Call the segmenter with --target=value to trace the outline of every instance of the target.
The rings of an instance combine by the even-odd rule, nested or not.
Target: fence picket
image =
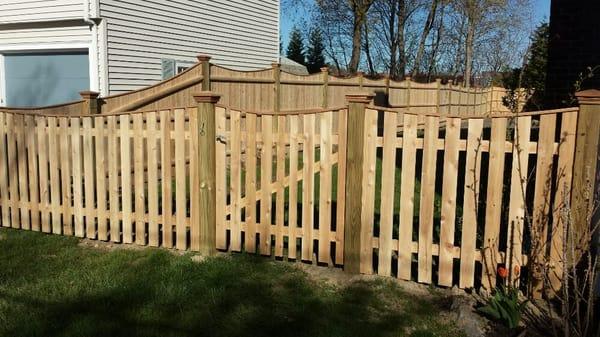
[[[117,143],[118,143],[117,120],[115,116],[107,116],[108,156],[108,169],[109,191],[109,202],[110,224],[110,240],[113,242],[121,242],[121,228],[118,216],[120,209],[119,194],[120,196],[119,183],[119,156],[117,155],[118,147]]]
[[[241,215],[241,130],[240,112],[235,110],[230,110],[231,120],[231,133],[230,150],[231,154],[230,161],[230,193],[231,203],[230,236],[231,243],[230,246],[230,250],[240,252],[242,248],[241,245],[242,241],[241,224],[242,219]]]
[[[318,258],[319,262],[324,263],[332,264],[332,260],[330,256],[330,248],[331,216],[332,182],[331,162],[332,152],[331,132],[332,133],[332,112],[319,113],[320,127],[320,148],[319,199],[319,244],[318,248],[319,254]]]
[[[413,239],[414,192],[415,182],[416,159],[417,121],[417,116],[404,113],[403,120],[402,162],[401,183],[401,194],[402,202],[400,206],[400,218],[398,248],[398,277],[405,280],[411,280],[412,250],[405,247],[412,247]]]
[[[245,251],[252,253],[256,253],[256,218],[256,168],[257,164],[256,157],[256,125],[257,119],[255,114],[246,114],[246,170],[245,181],[246,185],[245,192],[246,203],[245,210],[245,217],[247,228],[245,236]],[[219,156],[218,151],[217,152],[217,156]]]
[[[421,181],[420,210],[419,218],[418,281],[420,282],[431,283],[432,279],[433,259],[433,224],[435,193],[436,168],[437,150],[437,143],[439,128],[439,117],[427,116],[425,120],[425,129],[423,151],[423,159]]]
[[[289,165],[289,175],[288,179],[289,189],[289,209],[288,232],[288,258],[293,259],[297,259],[297,234],[296,236],[298,225],[298,179],[298,145],[299,127],[298,123],[299,119],[297,115],[291,115],[289,118],[289,130],[288,140],[290,144],[289,155],[290,160]]]
[[[314,143],[315,117],[313,114],[303,115],[303,131],[304,135],[303,140],[303,169],[302,192],[302,260],[307,261],[312,260],[313,248],[314,209]]]
[[[284,218],[285,196],[285,187],[284,189],[285,175],[286,146],[285,142],[286,122],[286,116],[277,116],[277,134],[276,157],[276,203],[275,226],[275,256],[279,257],[283,257],[284,241]]]
[[[499,259],[499,239],[501,220],[505,158],[506,154],[505,149],[507,122],[507,118],[492,118],[489,162],[486,206],[486,221],[482,251],[482,281],[485,287],[490,290],[495,288],[496,284],[496,270]]]
[[[260,187],[261,197],[260,208],[261,212],[260,221],[260,253],[264,255],[271,255],[271,230],[272,193],[271,189],[272,177],[272,159],[273,161],[272,149],[273,145],[272,134],[273,127],[272,122],[272,116],[264,115],[261,119],[262,149],[261,154],[261,182]]]
[[[26,127],[26,136],[28,160],[29,197],[31,213],[31,229],[35,231],[39,231],[40,225],[39,200],[38,181],[38,168],[37,155],[35,131],[35,121],[34,116],[29,115],[25,117]],[[2,147],[2,143],[0,143],[0,147]],[[0,157],[1,159],[6,157]],[[2,137],[1,132],[0,137]]]
[[[155,247],[159,246],[159,211],[158,190],[159,186],[158,169],[158,137],[160,130],[157,129],[157,112],[151,112],[148,114],[147,125],[148,172],[148,233],[148,244]]]
[[[120,129],[121,175],[121,189],[122,211],[122,231],[123,243],[133,243],[132,220],[132,187],[131,174],[132,170],[131,161],[131,140],[130,115],[119,115]]]
[[[62,209],[63,233],[70,236],[74,234],[72,219],[72,214],[73,208],[72,204],[71,173],[71,159],[69,119],[68,117],[59,117],[59,124],[60,150],[60,165],[62,189]]]
[[[162,207],[161,211],[162,217],[162,243],[163,247],[169,248],[173,247],[172,201],[173,201],[172,188],[172,164],[171,117],[171,110],[162,110],[160,113],[161,143],[161,174],[162,190],[161,201]]]
[[[5,158],[7,158],[7,140],[6,133],[7,129],[5,124],[7,113],[0,113],[0,158],[3,160],[0,160],[0,193],[2,212],[2,227],[10,227],[9,197],[8,180],[8,175],[9,169],[8,164]]]
[[[17,208],[18,200],[18,179],[17,154],[16,145],[15,122],[13,114],[7,114],[6,124],[7,126],[7,149],[8,153],[7,158],[8,159],[7,164],[9,176],[9,196],[11,224],[12,228],[20,228],[19,219],[19,213]]]
[[[175,119],[174,131],[175,139],[175,191],[176,223],[176,248],[183,250],[187,248],[187,228],[186,224],[187,210],[186,194],[187,184],[186,180],[185,143],[185,110],[181,109],[177,109],[174,111]]]
[[[543,263],[546,259],[546,253],[548,249],[547,241],[550,217],[550,211],[552,187],[552,174],[554,158],[555,135],[557,115],[544,115],[540,116],[536,166],[535,185],[533,204],[533,214],[531,230],[533,234],[538,234],[531,237],[532,242],[530,253],[531,259],[536,263]],[[533,282],[533,296],[540,299],[544,281],[541,276],[536,273]],[[550,231],[550,235],[555,234]]]
[[[391,276],[391,271],[392,249],[393,227],[394,203],[395,170],[396,162],[396,139],[398,114],[387,110],[384,114],[383,147],[383,154],[381,178],[381,200],[380,213],[381,213],[379,234],[378,271],[378,275]]]
[[[80,125],[81,119],[77,117],[75,118],[71,118],[70,122],[71,126],[71,150],[72,166],[71,164],[73,179],[74,219],[75,235],[79,237],[84,237],[84,224],[83,220],[84,216],[83,209],[83,192],[82,181],[83,177],[82,172],[81,136]]]
[[[145,150],[144,143],[144,135],[142,115],[140,114],[132,114],[133,124],[133,151],[134,187],[133,195],[135,196],[134,206],[135,228],[135,243],[141,245],[145,245],[146,241],[146,232],[145,230],[146,224],[144,220],[146,213],[145,207],[146,199],[144,184],[145,158],[144,154]]]
[[[465,179],[463,206],[463,221],[462,225],[459,288],[466,288],[472,287],[474,283],[475,261],[476,238],[477,234],[478,204],[480,168],[481,164],[481,145],[483,126],[483,119],[470,119],[468,123],[467,150],[466,156]]]
[[[455,233],[458,179],[459,147],[461,124],[460,118],[447,118],[446,125],[444,155],[444,162],[441,209],[439,267],[438,274],[438,283],[443,286],[452,286],[453,278],[453,249],[455,245]]]
[[[510,189],[510,195],[507,242],[506,264],[512,281],[516,279],[512,271],[514,266],[522,266],[522,250],[524,217],[525,215],[525,194],[527,183],[528,172],[529,146],[531,127],[531,116],[516,117],[515,139],[513,149],[513,162]]]
[[[24,115],[16,115],[16,122],[17,147],[18,159],[18,172],[19,194],[19,199],[20,221],[21,229],[28,230],[30,229],[29,207],[28,188],[27,189],[28,181],[27,157],[26,150],[25,127]]]
[[[338,156],[337,171],[337,196],[336,207],[337,211],[336,224],[336,252],[335,263],[339,265],[343,264],[344,254],[344,241],[345,209],[346,160],[347,152],[347,110],[341,110],[337,112],[338,118],[338,139],[337,152]]]
[[[56,117],[48,117],[48,138],[50,173],[50,191],[51,201],[52,223],[52,234],[62,234],[61,215],[60,207],[61,209],[60,184],[60,175],[58,162],[55,158],[60,158],[58,143],[58,134],[57,121]]]
[[[105,118],[100,116],[95,117],[95,145],[96,163],[95,167],[96,171],[96,198],[97,220],[98,239],[102,241],[108,240],[108,233],[107,220],[108,220],[106,203],[107,197],[107,186],[106,179],[107,175],[106,164],[106,137]]]
[[[49,207],[49,192],[48,169],[48,154],[47,121],[47,117],[37,117],[37,142],[39,157],[39,183],[41,214],[41,228],[44,233],[50,232]]]
[[[85,218],[86,234],[87,238],[94,239],[96,238],[97,234],[95,218],[95,188],[94,184],[95,170],[94,156],[93,137],[93,117],[83,117],[83,124],[84,168],[84,188],[85,210],[86,215]]]
[[[549,281],[551,289],[560,289],[560,285],[563,275],[563,253],[565,220],[561,213],[570,205],[571,195],[576,135],[578,112],[567,112],[562,115],[561,122],[561,126],[558,150],[558,163],[556,177],[556,191],[553,209],[553,220],[554,218],[550,247],[550,260],[553,261],[553,267],[550,272]]]
[[[363,177],[363,197],[362,201],[363,209],[361,222],[362,222],[361,242],[364,243],[362,248],[360,265],[361,273],[371,274],[373,271],[372,260],[373,262],[373,249],[372,240],[374,228],[375,200],[376,157],[377,127],[377,110],[367,109],[365,112],[365,133],[363,171],[367,175]]]

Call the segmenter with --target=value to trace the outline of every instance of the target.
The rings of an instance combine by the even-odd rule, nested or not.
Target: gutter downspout
[[[90,90],[98,92],[100,91],[100,67],[98,59],[98,25],[95,21],[91,19],[92,15],[91,1],[96,1],[94,0],[83,0],[83,21],[90,26],[91,36],[91,44],[89,48],[89,64],[90,72],[89,70],[90,82]]]

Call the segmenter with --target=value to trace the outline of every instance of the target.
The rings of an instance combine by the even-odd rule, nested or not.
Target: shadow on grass
[[[103,252],[77,246],[77,240],[31,233],[1,230],[3,237],[0,243],[0,334],[4,336],[392,336],[404,335],[405,329],[423,316],[431,317],[437,313],[433,305],[405,295],[393,283],[383,281],[355,282],[346,287],[338,288],[310,280],[306,274],[283,263],[274,263],[266,259],[239,255],[209,259],[202,263],[195,263],[188,257],[175,256],[162,250],[124,251]]]

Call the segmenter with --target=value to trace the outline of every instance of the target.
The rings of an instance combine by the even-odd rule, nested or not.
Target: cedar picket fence
[[[560,276],[562,222],[558,212],[570,199],[572,181],[578,180],[578,167],[588,167],[589,142],[575,144],[579,134],[589,135],[594,123],[576,123],[584,116],[590,116],[597,105],[587,104],[582,95],[582,108],[487,116],[454,114],[440,109],[427,112],[373,106],[371,94],[350,94],[347,106],[280,113],[244,111],[217,105],[218,95],[205,92],[195,95],[196,107],[100,115],[61,116],[22,112],[0,112],[0,206],[2,226],[109,241],[191,250],[211,254],[217,249],[251,252],[344,267],[348,272],[372,273],[445,286],[495,286],[495,270],[500,264],[529,267],[527,214],[554,234],[548,236],[548,253],[554,260],[554,271]],[[556,193],[560,186],[570,193]]]

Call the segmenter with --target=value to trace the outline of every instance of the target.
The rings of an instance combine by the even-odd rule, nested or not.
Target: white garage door
[[[90,88],[88,52],[65,52],[55,53],[36,53],[4,54],[6,106],[16,107],[43,106],[63,103],[80,99],[79,92]]]

